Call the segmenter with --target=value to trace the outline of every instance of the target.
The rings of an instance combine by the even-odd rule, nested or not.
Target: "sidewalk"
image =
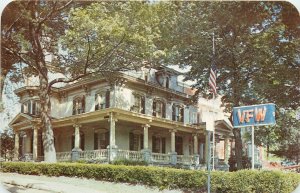
[[[93,179],[89,179],[72,177],[66,177],[62,176],[58,177],[36,176],[30,175],[24,175],[13,173],[0,173],[0,184],[1,182],[5,185],[16,185],[22,187],[30,188],[47,192],[58,193],[125,193],[123,192],[132,193],[180,193],[183,191],[177,190],[165,190],[161,191],[157,188],[151,188],[146,186],[140,185],[134,185],[123,183],[117,183],[101,181],[97,181]]]

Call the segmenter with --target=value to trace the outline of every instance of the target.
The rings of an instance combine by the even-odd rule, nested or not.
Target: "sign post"
[[[264,104],[248,106],[234,107],[233,110],[233,124],[234,128],[238,128],[247,127],[251,126],[252,132],[251,138],[252,144],[252,169],[254,169],[254,126],[270,125],[274,125],[276,123],[275,120],[275,104],[274,104],[268,103],[270,104]]]

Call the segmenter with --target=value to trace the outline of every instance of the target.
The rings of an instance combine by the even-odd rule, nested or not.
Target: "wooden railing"
[[[99,159],[104,160],[108,159],[108,153],[107,149],[102,149],[98,150],[95,150],[81,151],[79,154],[80,159],[83,160],[90,160]]]
[[[177,163],[184,164],[193,164],[194,162],[194,156],[187,156],[181,155],[177,155]]]
[[[152,153],[152,161],[155,163],[170,163],[170,155],[168,154],[156,153]]]
[[[71,159],[71,151],[67,152],[57,152],[56,155],[57,161],[61,162],[64,161],[70,161]]]
[[[143,156],[142,152],[138,151],[122,150],[117,150],[117,159],[126,159],[138,161],[142,161],[143,160]]]

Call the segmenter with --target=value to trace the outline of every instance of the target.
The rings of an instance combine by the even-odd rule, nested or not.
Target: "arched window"
[[[110,107],[110,90],[105,91],[96,93],[95,98],[95,110],[98,110],[108,108]]]
[[[182,105],[174,104],[173,103],[172,110],[172,120],[175,121],[183,122],[184,120],[184,107]]]
[[[134,112],[145,114],[145,97],[139,94],[135,93],[133,93],[134,100],[134,104],[131,106],[130,110]]]
[[[166,103],[163,101],[159,99],[154,99],[153,102],[153,116],[159,117],[161,118],[165,118],[166,116]]]
[[[85,96],[81,96],[79,97],[75,97],[73,100],[73,115],[75,115],[80,114],[85,112]]]

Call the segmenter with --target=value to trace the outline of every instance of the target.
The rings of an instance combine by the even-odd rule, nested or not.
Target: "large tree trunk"
[[[241,137],[240,128],[234,128],[233,131],[234,136],[235,140],[235,155],[237,166],[237,168],[238,170],[243,169],[242,161],[243,161],[242,159],[243,149]]]
[[[53,128],[50,115],[51,111],[50,109],[51,105],[50,100],[50,95],[48,91],[48,80],[40,74],[39,76],[40,84],[40,95],[41,113],[41,117],[43,132],[43,137],[44,157],[44,161],[47,162],[56,162],[56,152],[54,144],[54,137]]]

